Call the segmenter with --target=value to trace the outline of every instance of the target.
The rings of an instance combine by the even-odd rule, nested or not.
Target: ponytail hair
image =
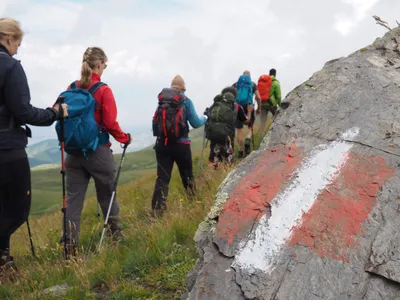
[[[86,89],[90,85],[92,77],[92,75],[93,71],[88,63],[89,62],[83,61],[81,69],[81,73],[80,86],[81,88]]]
[[[81,70],[81,72],[80,87],[84,89],[88,88],[91,82],[92,78],[93,70],[99,62],[100,63],[104,63],[107,61],[107,57],[102,49],[98,47],[88,47],[83,56],[83,60]]]

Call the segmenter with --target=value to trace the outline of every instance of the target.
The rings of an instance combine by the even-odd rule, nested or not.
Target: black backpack
[[[159,102],[153,118],[153,136],[165,139],[165,145],[170,141],[175,141],[182,137],[187,137],[189,132],[186,120],[186,112],[184,102],[187,98],[180,92],[172,88],[164,88],[157,97]]]
[[[237,117],[237,106],[235,103],[235,97],[232,93],[228,93],[220,94],[215,96],[213,105],[209,108],[208,112],[208,116],[206,134],[206,138],[214,142],[221,143],[225,143],[229,137],[234,137],[235,131],[235,124]]]

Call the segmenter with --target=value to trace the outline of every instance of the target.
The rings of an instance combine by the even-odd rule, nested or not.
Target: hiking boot
[[[1,258],[0,259],[0,283],[11,282],[15,281],[18,271],[18,269],[14,260],[13,256],[2,254]]]
[[[15,263],[14,260],[13,256],[7,255],[3,255],[0,259],[0,270],[7,270],[14,269],[16,272],[17,270],[17,268]]]
[[[68,240],[67,241],[67,245],[65,249],[64,244],[64,238],[63,236],[60,240],[60,244],[62,248],[63,257],[68,259],[72,257],[77,256],[78,252],[77,250],[78,248],[76,244]]]
[[[152,217],[157,219],[162,218],[162,217],[164,213],[164,209],[153,209],[152,212]]]
[[[76,245],[71,244],[67,245],[66,250],[66,254],[65,252],[64,248],[63,251],[64,256],[67,255],[68,259],[69,258],[77,256],[77,247],[75,246]]]
[[[113,220],[110,219],[109,224],[109,230],[107,230],[107,236],[111,237],[113,241],[117,241],[118,242],[122,240],[123,240],[124,236],[121,228],[119,224],[119,221]]]
[[[245,152],[246,156],[250,154],[251,150],[250,152],[251,139],[250,138],[246,138],[245,141]]]
[[[107,236],[111,237],[113,241],[118,242],[122,241],[124,239],[124,235],[122,231],[122,229],[113,229],[109,228],[111,229],[107,231]]]
[[[239,159],[244,157],[244,153],[243,150],[238,150],[238,157]]]

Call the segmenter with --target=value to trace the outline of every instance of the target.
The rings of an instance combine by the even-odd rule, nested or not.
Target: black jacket
[[[54,108],[41,109],[33,107],[30,103],[30,91],[25,73],[19,61],[13,58],[2,44],[0,44],[0,150],[5,149],[18,149],[25,148],[27,144],[27,137],[31,135],[28,127],[24,128],[22,126],[28,124],[38,126],[50,126],[59,117],[57,112]]]

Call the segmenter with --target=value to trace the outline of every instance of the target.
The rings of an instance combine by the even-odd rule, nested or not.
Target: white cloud
[[[349,5],[354,9],[351,15],[343,13],[335,15],[335,21],[334,28],[338,31],[343,35],[346,35],[354,28],[367,16],[367,12],[377,3],[381,0],[340,0],[344,3]]]
[[[136,55],[132,57],[127,50],[123,50],[120,52],[118,52],[110,57],[109,58],[110,63],[109,64],[111,72],[117,76],[137,76],[141,78],[149,77],[155,73],[150,63],[145,61],[139,56]]]
[[[26,34],[17,58],[22,60],[30,85],[33,104],[43,107],[52,104],[69,83],[79,78],[82,55],[87,46],[100,46],[105,50],[109,59],[107,68],[102,79],[112,87],[117,103],[121,128],[151,128],[151,118],[157,102],[157,95],[161,89],[169,84],[173,76],[180,73],[186,81],[188,96],[192,98],[199,113],[209,106],[213,98],[224,86],[232,84],[245,69],[250,69],[254,82],[271,68],[276,68],[284,93],[309,77],[315,71],[315,66],[321,66],[327,60],[338,55],[340,46],[323,50],[325,40],[332,41],[336,35],[329,36],[326,29],[330,24],[314,24],[309,15],[309,10],[300,10],[292,0],[273,1],[267,0],[244,1],[240,0],[177,0],[173,1],[117,0],[105,0],[94,6],[93,1],[85,2],[62,0],[54,2],[47,0],[0,0],[0,15],[13,16],[21,21]],[[344,7],[352,11],[343,14],[336,28],[344,33],[355,28],[354,21],[363,19],[367,12],[379,0],[343,0]],[[322,19],[332,19],[340,12],[329,9],[319,12]],[[299,7],[319,7],[320,0],[305,0]],[[326,0],[330,8],[338,7],[337,0]],[[360,46],[353,39],[345,50]],[[34,128],[35,133],[43,129]]]
[[[189,88],[188,93],[194,99],[202,99],[201,111],[223,85],[231,84],[244,69],[251,69],[255,76],[266,68],[259,64],[279,64],[282,60],[282,51],[300,40],[294,36],[304,34],[300,26],[292,27],[282,23],[280,27],[289,32],[291,40],[283,41],[271,47],[270,42],[279,36],[274,25],[279,24],[279,19],[270,9],[270,1],[258,0],[250,2],[221,0],[217,2],[195,0],[178,2],[178,8],[161,14],[155,5],[152,9],[154,15],[131,17],[127,10],[131,10],[132,14],[141,8],[142,1],[133,2],[121,0],[117,3],[107,0],[103,6],[84,4],[72,5],[66,1],[55,4],[46,1],[38,3],[30,1],[30,9],[22,13],[19,17],[30,34],[26,35],[20,54],[32,84],[32,94],[34,103],[44,105],[52,102],[60,88],[63,88],[79,75],[80,63],[82,53],[87,46],[98,45],[104,48],[109,58],[109,66],[104,75],[109,81],[115,81],[120,77],[123,82],[128,76],[132,82],[139,81],[169,84],[172,77],[178,73],[183,75]],[[37,32],[47,31],[51,32],[50,37],[39,38]],[[128,94],[131,86],[127,85],[117,94]],[[58,80],[51,86],[47,84],[56,78]],[[121,120],[121,123],[133,122],[131,117],[129,120]],[[124,105],[129,102],[121,101],[118,105]],[[149,106],[148,113],[154,109]]]
[[[8,5],[8,1],[6,0],[4,0],[0,2],[0,15],[4,15],[7,7]]]

